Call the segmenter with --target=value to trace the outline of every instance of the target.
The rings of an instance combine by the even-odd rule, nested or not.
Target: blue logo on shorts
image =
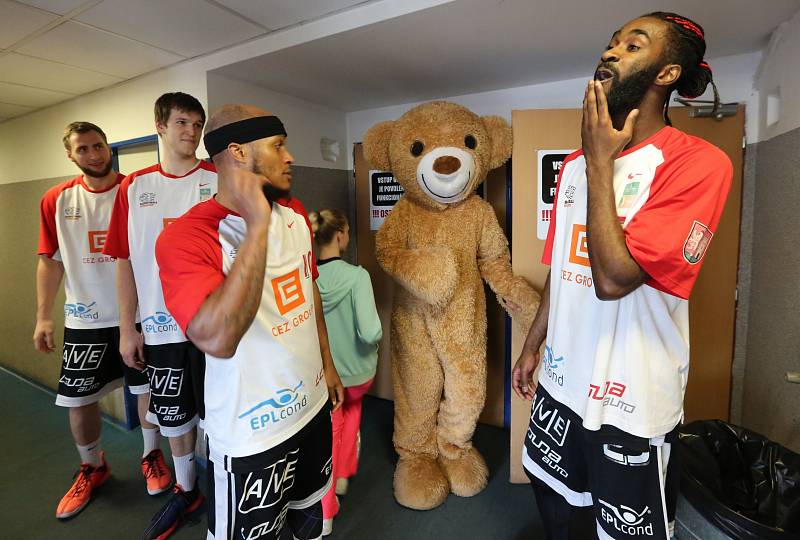
[[[77,302],[73,304],[64,304],[65,317],[71,317],[86,320],[97,320],[100,314],[92,309],[96,302],[86,305],[88,304]]]
[[[559,372],[559,368],[561,368],[564,360],[563,356],[559,357],[555,357],[553,350],[549,346],[545,346],[545,353],[543,361],[543,367],[547,376],[558,385],[563,387],[564,381],[564,374]]]
[[[293,388],[286,388],[278,390],[275,394],[275,396],[262,401],[238,416],[241,419],[252,415],[257,411],[265,407],[269,407],[274,410],[269,410],[262,414],[252,416],[249,421],[252,430],[256,431],[264,428],[269,424],[276,424],[291,417],[307,405],[307,395],[300,396],[299,391],[303,384],[302,380]]]
[[[153,334],[167,332],[172,332],[179,331],[179,327],[170,314],[166,312],[158,311],[141,321],[143,332]]]

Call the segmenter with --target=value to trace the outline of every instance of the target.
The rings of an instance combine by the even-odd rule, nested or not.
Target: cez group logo
[[[590,262],[588,248],[588,238],[586,225],[578,224],[574,224],[572,229],[571,242],[569,257],[569,262],[585,266],[590,267]]]
[[[242,413],[237,417],[240,419],[248,418],[249,425],[253,431],[258,431],[271,425],[275,425],[289,418],[303,409],[308,404],[308,396],[303,393],[302,397],[299,391],[303,386],[303,382],[301,381],[293,388],[284,388],[276,391],[274,396],[264,400]]]
[[[102,253],[106,240],[107,236],[107,231],[103,230],[96,230],[92,231],[88,231],[89,252],[93,254],[97,254]]]
[[[305,303],[305,299],[300,278],[299,269],[296,269],[291,272],[279,277],[272,279],[271,283],[275,297],[277,306],[280,314],[283,315],[295,308],[301,306]]]
[[[69,317],[84,320],[95,320],[99,319],[99,313],[92,308],[96,303],[95,301],[88,305],[80,302],[69,304],[65,304],[64,307],[65,317]]]
[[[171,315],[166,312],[158,311],[152,315],[142,320],[141,324],[144,332],[151,334],[155,334],[167,332],[174,332],[179,330],[178,326]]]

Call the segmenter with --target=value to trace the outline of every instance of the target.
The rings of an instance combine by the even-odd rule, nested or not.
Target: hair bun
[[[311,224],[312,232],[316,234],[318,232],[320,225],[320,216],[317,211],[313,211],[308,214],[309,220]]]
[[[708,85],[712,80],[712,74],[709,64],[702,62],[690,73],[686,73],[681,76],[676,87],[677,93],[681,96],[688,99],[693,99],[700,96],[705,92]]]

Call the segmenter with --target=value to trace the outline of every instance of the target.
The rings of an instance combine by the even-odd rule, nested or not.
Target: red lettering
[[[588,397],[595,400],[603,400],[607,395],[622,398],[627,387],[621,383],[613,381],[606,381],[601,395],[600,392],[600,386],[592,384],[589,385],[589,392]]]

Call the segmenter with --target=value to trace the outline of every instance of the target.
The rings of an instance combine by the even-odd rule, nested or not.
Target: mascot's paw
[[[440,454],[439,462],[450,484],[450,491],[459,497],[470,497],[476,495],[484,489],[488,482],[488,468],[481,454],[473,447],[459,457],[451,459]]]
[[[526,335],[532,324],[541,301],[541,295],[535,290],[523,279],[520,278],[514,285],[511,294],[506,297],[497,296],[499,302],[510,315],[515,325]]]
[[[454,252],[448,247],[428,247],[415,250],[417,255],[419,275],[414,280],[416,287],[415,295],[427,303],[439,307],[444,307],[451,299],[456,287],[458,279],[458,269],[457,262]]]
[[[447,479],[434,458],[420,456],[411,458],[400,458],[395,469],[394,480],[394,492],[396,500],[400,505],[417,510],[426,510],[434,508],[442,504],[448,495],[449,487]]]

